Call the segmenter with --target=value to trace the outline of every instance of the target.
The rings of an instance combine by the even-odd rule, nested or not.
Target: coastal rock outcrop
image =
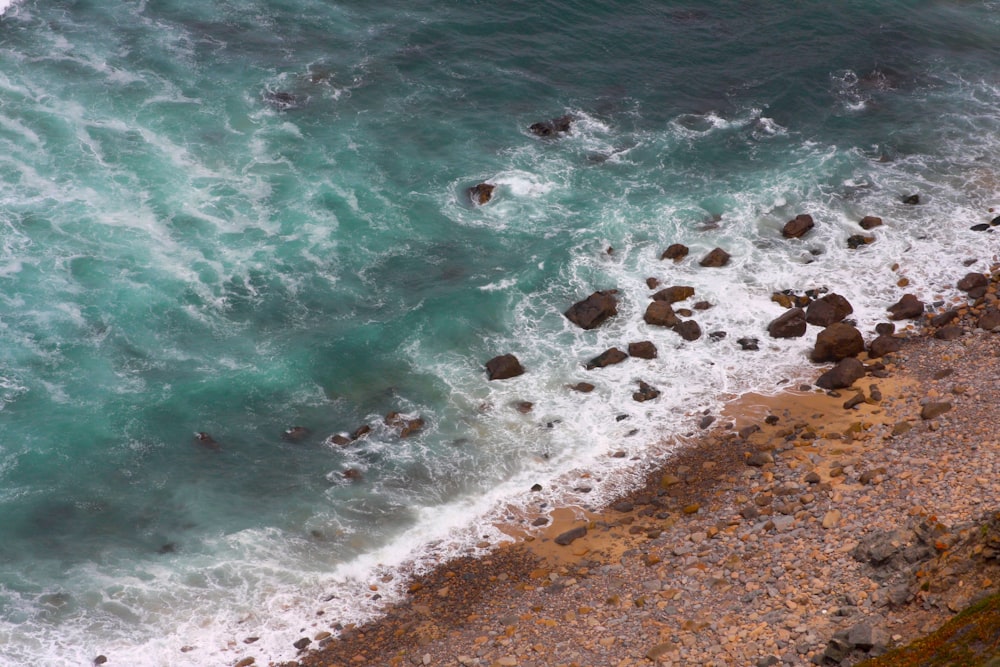
[[[786,238],[800,238],[814,228],[814,221],[811,215],[805,214],[799,214],[793,219],[787,222],[782,229],[782,235]]]
[[[813,362],[838,361],[847,357],[853,357],[864,351],[864,342],[862,334],[857,328],[842,322],[835,322],[826,328],[818,334],[815,345],[810,357]]]
[[[485,365],[489,380],[500,380],[512,378],[521,375],[525,372],[521,364],[515,355],[511,354],[503,354],[495,357],[487,361]]]
[[[564,313],[565,317],[578,326],[587,330],[594,329],[610,317],[617,314],[617,299],[615,295],[618,290],[605,290],[595,292],[585,299],[574,304]]]
[[[770,323],[767,328],[769,334],[774,338],[791,338],[800,337],[805,334],[807,327],[806,312],[801,308],[796,307],[789,310],[784,313]]]

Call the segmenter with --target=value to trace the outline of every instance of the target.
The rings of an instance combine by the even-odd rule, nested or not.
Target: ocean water
[[[89,665],[98,654],[129,667],[229,665],[252,655],[258,664],[294,657],[293,640],[373,616],[400,593],[402,574],[504,539],[494,524],[560,503],[597,503],[682,445],[704,413],[749,390],[770,392],[816,374],[805,358],[810,339],[770,341],[763,329],[779,312],[772,291],[826,287],[849,298],[866,333],[906,290],[931,301],[953,297],[955,279],[996,259],[1000,235],[969,228],[999,215],[1000,3],[990,0],[799,3],[563,0],[541,3],[358,2],[0,0],[0,664]],[[691,287],[714,307],[693,315],[707,335],[693,342],[643,323],[648,277]],[[596,289],[619,289],[619,314],[593,332],[574,327],[561,312]],[[609,347],[649,339],[660,357],[587,372],[582,363]],[[502,353],[516,353],[528,371],[519,378],[488,383],[483,363]],[[846,241],[865,214],[883,217],[874,243],[851,251]],[[540,139],[527,127],[568,113],[575,119],[566,135]],[[817,226],[804,240],[781,239],[783,222],[805,211]],[[734,255],[726,268],[704,269],[696,261],[716,245]],[[383,417],[393,411],[425,422],[405,439]],[[497,185],[493,201],[474,207],[465,191],[482,180]],[[680,264],[658,260],[663,248],[679,241],[693,250]],[[368,424],[372,432],[343,447],[327,439]],[[663,392],[652,402],[631,400],[640,379]],[[736,339],[760,337],[760,351],[743,351]],[[589,395],[565,388],[582,380],[597,385]]]

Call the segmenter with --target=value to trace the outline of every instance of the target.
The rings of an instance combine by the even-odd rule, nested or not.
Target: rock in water
[[[517,357],[512,354],[505,354],[492,358],[485,364],[489,380],[499,380],[512,378],[523,374],[524,370]]]
[[[870,230],[874,228],[883,224],[882,218],[875,216],[866,216],[862,218],[859,224],[865,230]]]
[[[925,308],[924,303],[912,294],[905,294],[899,301],[888,308],[891,320],[912,319],[916,318],[923,314]]]
[[[787,238],[801,238],[814,227],[814,222],[812,217],[807,214],[800,214],[785,224],[782,230],[782,235]]]
[[[572,305],[564,314],[570,321],[586,330],[594,329],[610,317],[617,314],[617,300],[615,296],[618,290],[606,290],[595,292],[585,299]]]
[[[807,328],[806,313],[802,308],[795,307],[787,311],[770,323],[767,328],[769,335],[775,338],[793,338],[800,337],[805,334]]]
[[[810,324],[823,327],[827,327],[833,323],[841,321],[853,312],[853,308],[846,298],[838,294],[830,293],[810,303],[806,310],[806,321]]]
[[[601,368],[623,362],[628,358],[627,354],[619,349],[614,347],[605,351],[596,357],[590,360],[586,365],[586,370],[591,370],[595,368]]]
[[[701,267],[722,267],[728,264],[731,257],[732,256],[721,248],[715,248],[706,255],[699,263]]]
[[[545,137],[550,137],[569,132],[573,119],[571,115],[565,115],[560,117],[546,121],[534,123],[528,127],[532,133],[538,136]]]
[[[662,260],[670,259],[669,260],[679,261],[689,254],[689,248],[682,244],[676,243],[669,246],[662,254],[660,258]]]
[[[468,193],[471,201],[475,204],[479,205],[483,205],[489,202],[492,198],[496,186],[485,182],[476,185],[468,189]]]
[[[648,324],[656,326],[671,327],[679,323],[680,321],[670,304],[664,301],[653,301],[648,305],[644,315],[644,321]]]
[[[673,303],[687,299],[695,294],[694,288],[690,286],[672,286],[659,291],[652,296],[652,299],[656,301],[665,301],[669,303]]]
[[[864,340],[859,330],[848,324],[841,322],[835,322],[818,334],[814,349],[811,354],[811,360],[815,362],[838,361],[847,357],[855,356],[864,350]]]
[[[641,342],[629,343],[628,346],[628,355],[632,357],[646,359],[653,359],[657,357],[658,351],[654,344],[650,341],[639,341]]]

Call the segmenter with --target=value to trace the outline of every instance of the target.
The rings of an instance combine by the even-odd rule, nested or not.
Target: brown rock
[[[957,325],[948,325],[935,331],[934,336],[936,339],[948,341],[955,340],[961,337],[964,333],[962,327]]]
[[[642,342],[628,343],[628,355],[632,357],[647,359],[653,359],[657,357],[657,349],[651,341],[640,341]]]
[[[792,308],[768,324],[768,333],[775,338],[786,338],[801,337],[805,332],[807,328],[807,324],[805,311],[800,308]]]
[[[659,286],[660,282],[657,278],[653,277],[648,277],[645,282],[649,289],[654,289]]]
[[[878,335],[892,335],[895,331],[895,325],[890,322],[881,322],[876,325],[875,330]]]
[[[565,317],[585,330],[594,329],[610,317],[617,314],[617,300],[615,296],[618,290],[605,290],[595,292],[585,299],[574,304],[564,313]]]
[[[957,282],[957,289],[967,292],[979,287],[985,287],[988,285],[989,281],[988,277],[984,274],[976,272],[970,272]]]
[[[930,318],[930,324],[934,327],[941,327],[949,324],[959,317],[959,313],[957,309],[949,309]]]
[[[617,348],[613,347],[603,352],[599,355],[589,361],[586,365],[586,370],[591,370],[595,368],[602,368],[611,365],[617,364],[624,361],[629,357],[626,353]]]
[[[720,248],[715,248],[706,255],[699,263],[701,267],[723,267],[730,261],[731,255]]]
[[[807,214],[800,214],[785,224],[782,230],[782,235],[787,238],[800,238],[814,227],[814,222],[812,217]]]
[[[680,335],[685,341],[694,341],[701,337],[702,333],[700,326],[693,320],[687,320],[678,323],[671,327],[672,330]]]
[[[560,117],[546,121],[536,122],[529,126],[529,131],[538,136],[545,137],[550,137],[569,132],[573,118],[571,115],[565,115]]]
[[[702,311],[712,308],[712,304],[707,301],[697,301],[692,307],[696,310]]]
[[[882,218],[875,216],[864,216],[859,224],[864,230],[869,230],[882,225],[883,223]]]
[[[644,315],[644,321],[648,324],[658,326],[671,327],[679,323],[679,319],[673,310],[670,304],[664,301],[653,301],[648,306]]]
[[[469,188],[468,193],[472,202],[478,205],[482,205],[485,204],[491,200],[496,186],[484,182]]]
[[[835,322],[819,333],[813,350],[811,354],[811,360],[815,362],[836,361],[857,355],[865,349],[863,337],[859,330],[852,326],[842,322]]]
[[[581,525],[560,534],[554,540],[555,543],[562,546],[567,546],[577,539],[586,536],[588,529],[586,525]]]
[[[888,354],[898,352],[902,347],[903,340],[889,335],[880,335],[871,342],[868,347],[868,354],[869,358],[878,358]]]
[[[986,309],[986,311],[978,321],[977,326],[982,329],[990,331],[1000,327],[1000,310],[993,308]]]
[[[838,362],[832,369],[822,374],[815,382],[816,386],[831,390],[849,387],[865,375],[864,365],[859,360],[854,357],[847,357]]]
[[[589,393],[594,390],[595,386],[593,384],[585,382],[580,382],[573,385],[568,385],[568,388],[581,393]]]
[[[662,254],[660,258],[661,260],[668,259],[676,261],[679,261],[689,254],[689,248],[682,244],[676,243],[669,246]]]
[[[806,310],[806,321],[810,324],[825,327],[842,320],[853,312],[853,308],[846,298],[838,294],[831,293],[811,302]]]
[[[639,390],[633,393],[633,399],[638,402],[643,402],[657,398],[661,392],[645,382],[640,380],[639,383]]]
[[[500,380],[512,378],[523,374],[524,370],[519,361],[513,354],[505,354],[493,358],[486,362],[485,366],[487,371],[489,380]]]
[[[689,286],[672,286],[659,291],[652,296],[653,300],[660,301],[665,301],[672,304],[673,303],[684,300],[694,295],[695,291],[693,287]]]
[[[927,420],[935,418],[951,410],[953,405],[949,402],[929,402],[924,404],[921,411],[921,418]]]
[[[890,314],[890,320],[912,319],[916,318],[923,314],[924,310],[924,303],[912,294],[905,294],[898,302],[887,309]]]
[[[858,234],[856,235],[851,235],[847,240],[847,246],[851,249],[855,249],[875,242],[875,237]]]

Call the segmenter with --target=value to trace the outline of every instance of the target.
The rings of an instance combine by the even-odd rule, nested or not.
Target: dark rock
[[[875,216],[864,216],[859,224],[864,230],[869,230],[882,225],[883,223],[882,218]]]
[[[775,425],[781,420],[778,416],[773,414],[766,416],[764,420],[766,424],[771,425]]]
[[[875,242],[875,237],[862,235],[858,234],[859,235],[851,235],[847,240],[847,246],[851,249],[855,249]]]
[[[865,369],[863,363],[854,357],[847,357],[838,362],[832,369],[822,374],[815,382],[816,386],[831,390],[849,387],[865,375]]]
[[[326,443],[337,446],[345,446],[351,443],[353,440],[349,437],[342,434],[335,434],[330,436],[326,439]]]
[[[659,286],[660,282],[657,278],[653,277],[648,277],[645,282],[649,289],[654,289]]]
[[[108,658],[104,655],[100,655],[93,659],[93,663],[96,667],[104,664],[108,662]]]
[[[974,287],[967,292],[967,297],[973,300],[977,300],[985,296],[988,290],[988,286],[984,285],[982,286]]]
[[[990,281],[985,274],[976,272],[970,272],[957,282],[957,289],[966,292],[978,287],[986,287]]]
[[[503,354],[495,357],[486,362],[485,366],[487,371],[489,380],[502,380],[522,375],[524,370],[518,359],[512,354]]]
[[[761,430],[759,425],[754,424],[741,428],[738,432],[739,438],[745,439],[758,432]]]
[[[657,357],[657,349],[651,341],[640,341],[642,342],[628,343],[628,355],[632,357],[647,359],[653,359]]]
[[[872,651],[875,647],[883,647],[887,645],[888,639],[885,632],[868,621],[862,621],[854,626],[848,631],[847,642],[853,647],[859,650],[866,652]]]
[[[804,482],[810,484],[817,484],[821,482],[821,478],[819,474],[813,471],[806,475],[803,479]]]
[[[975,231],[987,231],[991,232],[992,230],[990,225],[986,223],[981,223],[970,226],[970,230]]]
[[[470,199],[474,204],[483,205],[489,202],[492,198],[496,186],[488,183],[480,183],[469,188],[468,193]]]
[[[781,663],[781,659],[773,655],[769,655],[758,659],[755,664],[755,667],[772,667]]]
[[[744,337],[737,340],[737,344],[740,345],[741,349],[745,351],[759,351],[759,340],[756,338]]]
[[[680,335],[685,341],[694,341],[701,337],[702,333],[700,326],[693,320],[687,320],[678,323],[671,327],[672,330]]]
[[[712,304],[707,301],[698,301],[692,306],[696,310],[703,311],[712,308]]]
[[[887,309],[890,314],[890,320],[912,319],[916,318],[923,314],[925,306],[914,294],[905,294],[898,302]]]
[[[401,438],[405,438],[423,428],[425,422],[421,417],[411,418],[407,418],[400,413],[395,411],[387,414],[384,420],[385,424],[390,427],[399,429]]]
[[[799,214],[794,219],[787,222],[782,229],[782,235],[787,238],[800,238],[814,227],[814,222],[812,217],[807,214]]]
[[[652,296],[652,299],[656,301],[665,301],[672,304],[673,303],[684,300],[694,295],[695,291],[693,287],[689,286],[672,286],[659,291]]]
[[[542,491],[543,488],[541,484],[535,484],[529,489],[533,492],[538,492]]]
[[[602,368],[611,365],[617,364],[624,361],[629,357],[626,353],[617,348],[610,348],[591,360],[586,365],[586,369],[591,370],[595,368]]]
[[[852,357],[864,351],[865,347],[862,335],[858,329],[848,324],[841,322],[835,322],[820,332],[817,336],[816,342],[810,358],[814,362],[838,361],[847,357]]]
[[[949,402],[929,402],[924,404],[921,411],[921,418],[927,420],[935,418],[951,410],[953,405]]]
[[[218,442],[213,439],[207,432],[197,432],[195,435],[195,441],[198,445],[211,450],[217,451],[221,449],[221,447]]]
[[[584,537],[587,533],[588,529],[586,525],[582,525],[559,534],[554,540],[555,543],[562,546],[567,546],[577,539]]]
[[[528,127],[532,133],[538,136],[547,137],[556,136],[556,135],[569,132],[573,119],[571,115],[566,115],[546,121],[534,123]]]
[[[534,403],[527,401],[519,401],[514,404],[515,409],[522,414],[526,414],[531,412],[533,408]]]
[[[263,95],[264,102],[273,108],[279,111],[286,111],[300,108],[305,105],[306,99],[292,93],[284,91],[265,91]]]
[[[977,325],[980,328],[989,331],[997,329],[1000,325],[1000,311],[994,308],[990,308],[979,318]]]
[[[594,329],[610,317],[617,314],[617,300],[615,296],[618,290],[605,290],[595,292],[585,299],[574,304],[564,313],[565,317],[575,324],[586,330]]]
[[[311,639],[303,637],[297,640],[293,643],[294,648],[301,650],[305,649],[308,645],[312,643]]]
[[[746,465],[754,467],[762,467],[766,465],[774,463],[774,457],[772,453],[768,451],[758,451],[752,453],[746,460]]]
[[[311,432],[308,428],[301,426],[292,426],[283,431],[282,436],[283,439],[290,442],[298,442],[309,436]]]
[[[768,334],[775,338],[786,338],[801,337],[807,329],[806,312],[801,308],[796,307],[789,310],[768,324]]]
[[[714,341],[718,341],[722,340],[726,338],[728,334],[724,331],[715,331],[708,334],[710,340]]]
[[[549,519],[546,517],[538,517],[532,521],[532,526],[538,527],[547,525],[549,523]]]
[[[699,424],[699,428],[704,429],[708,428],[716,419],[716,417],[711,415],[706,415],[700,420]]]
[[[912,194],[914,195],[905,196],[901,199],[903,203],[909,205],[916,205],[920,203],[920,198],[919,194]]]
[[[594,390],[595,386],[593,384],[585,382],[580,382],[574,385],[568,385],[569,388],[575,391],[582,393],[588,393]]]
[[[830,293],[810,303],[806,310],[806,320],[809,324],[824,327],[841,321],[853,312],[853,308],[846,298],[838,294]]]
[[[851,651],[851,648],[847,641],[834,637],[829,640],[822,654],[822,661],[817,664],[828,665],[839,665],[847,658]]]
[[[879,358],[892,353],[898,352],[902,348],[903,340],[890,335],[880,335],[869,343],[868,348],[868,354],[869,358]]]
[[[851,398],[845,401],[843,405],[844,409],[851,409],[856,406],[860,404],[865,402],[865,397],[863,393],[859,391]]]
[[[679,319],[673,310],[670,304],[664,301],[653,301],[648,306],[644,314],[644,321],[648,324],[658,326],[671,327],[679,323]]]
[[[1000,216],[997,216],[990,221],[990,225],[992,226],[996,226],[1000,225]]]
[[[639,390],[633,393],[633,399],[638,402],[643,402],[657,398],[661,392],[645,382],[640,380],[639,383]]]
[[[895,325],[890,322],[883,322],[876,325],[875,330],[878,335],[892,335],[895,331]]]
[[[667,259],[677,261],[679,261],[689,254],[689,248],[682,244],[676,243],[669,246],[661,255],[660,259],[663,260]]]
[[[939,329],[933,334],[936,339],[947,341],[955,340],[961,337],[964,332],[961,326],[955,325],[949,325]]]
[[[715,248],[706,255],[699,263],[701,267],[722,267],[728,264],[731,257],[731,255],[720,248]]]
[[[348,468],[343,471],[342,475],[345,479],[354,480],[359,480],[363,477],[361,471],[355,468]]]
[[[364,424],[356,429],[351,435],[352,440],[356,440],[370,433],[371,432],[371,428],[368,424]]]
[[[610,506],[612,510],[623,513],[633,512],[634,508],[634,504],[626,500],[622,500],[615,503]]]
[[[935,327],[941,327],[949,324],[959,317],[959,313],[957,309],[949,309],[930,318],[929,323]]]

